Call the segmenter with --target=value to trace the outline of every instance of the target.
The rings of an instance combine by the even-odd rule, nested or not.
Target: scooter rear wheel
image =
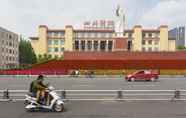
[[[55,104],[53,108],[55,110],[53,111],[60,112],[64,111],[64,105],[62,104]]]

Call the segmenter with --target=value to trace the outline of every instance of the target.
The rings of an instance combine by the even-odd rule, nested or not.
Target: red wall
[[[37,74],[41,73],[50,74],[65,74],[71,69],[84,69],[88,70],[99,69],[111,69],[115,70],[120,69],[186,69],[186,51],[181,51],[183,52],[150,52],[152,53],[146,52],[147,53],[141,52],[85,52],[65,52],[64,55],[64,60],[57,60],[50,61],[46,63],[34,65],[31,69],[27,70],[16,70],[4,71],[0,72],[0,73],[7,74]]]
[[[149,69],[186,69],[186,53],[185,51],[183,52],[145,52],[95,52],[65,52],[64,55],[64,60],[60,61],[51,61],[47,63],[36,65],[32,68],[35,69],[44,69],[57,70],[66,69],[64,70],[71,69]]]
[[[147,68],[152,69],[186,69],[186,61],[184,60],[180,61],[176,60],[141,60],[137,61],[133,60],[126,60],[122,61],[116,60],[75,60],[65,60],[63,61],[52,61],[45,64],[42,64],[34,67],[34,69],[40,69],[47,68],[53,70],[73,69],[149,69]]]
[[[126,51],[127,49],[127,39],[121,38],[118,38],[114,39],[114,50],[122,50]]]

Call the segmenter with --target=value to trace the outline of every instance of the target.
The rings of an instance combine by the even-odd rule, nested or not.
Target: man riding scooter
[[[62,99],[54,89],[55,88],[49,85],[50,84],[46,85],[43,83],[44,79],[43,75],[39,75],[37,79],[33,81],[32,82],[30,86],[30,92],[33,94],[26,94],[25,97],[25,107],[26,111],[44,110],[50,110],[58,112],[60,112],[64,110],[64,103]]]
[[[35,98],[36,96],[37,101],[39,104],[43,104],[45,97],[45,90],[47,87],[47,85],[43,84],[44,78],[44,76],[43,75],[39,75],[36,80],[32,81],[30,85],[30,91]]]

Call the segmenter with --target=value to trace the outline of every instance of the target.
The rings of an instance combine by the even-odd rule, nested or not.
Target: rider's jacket
[[[44,82],[40,82],[36,80],[35,80],[31,82],[30,89],[29,91],[33,93],[36,93],[39,89],[40,91],[44,90],[46,90],[44,89],[48,87],[42,83]]]

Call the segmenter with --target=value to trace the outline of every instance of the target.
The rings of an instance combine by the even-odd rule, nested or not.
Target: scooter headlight
[[[54,87],[50,86],[47,88],[52,91],[53,89],[54,91]]]

